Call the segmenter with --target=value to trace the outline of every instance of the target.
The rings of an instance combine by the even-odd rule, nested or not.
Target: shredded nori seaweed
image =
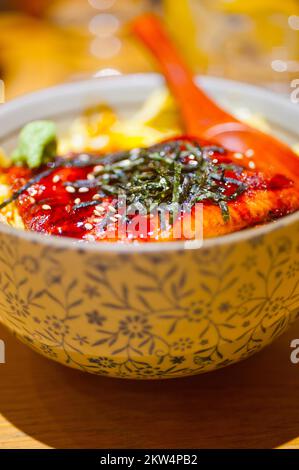
[[[78,180],[74,182],[64,183],[77,189],[81,187],[97,188],[101,197],[125,195],[128,205],[142,203],[146,208],[163,204],[188,204],[193,205],[197,202],[208,201],[220,207],[225,222],[229,219],[229,213],[228,202],[234,200],[246,190],[246,184],[236,178],[225,175],[229,171],[238,176],[242,173],[243,167],[230,162],[226,163],[220,163],[214,159],[216,154],[225,155],[226,150],[217,146],[201,146],[195,141],[187,141],[183,139],[179,139],[143,148],[113,153],[102,157],[86,154],[57,157],[55,161],[48,163],[42,172],[38,173],[8,199],[0,205],[0,209],[14,201],[30,187],[57,169],[65,167],[75,167],[82,168],[91,166],[95,168],[92,179]],[[99,204],[99,201],[89,201],[75,205],[74,209],[78,209]],[[227,195],[227,185],[236,186],[231,193]]]

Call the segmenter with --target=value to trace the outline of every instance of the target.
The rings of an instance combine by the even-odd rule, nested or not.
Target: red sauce
[[[278,175],[275,175],[268,180],[267,189],[272,190],[279,190],[287,188],[293,185],[293,182],[289,180],[286,176],[280,174],[276,174]]]
[[[87,176],[93,169],[93,166],[84,168],[63,168],[55,170],[51,174],[29,188],[18,200],[18,208],[26,228],[33,231],[42,232],[54,235],[66,236],[81,239],[92,230],[84,226],[94,218],[94,207],[90,207],[74,210],[78,197],[82,203],[91,200],[93,196],[97,193],[96,189],[90,188],[87,192],[83,193],[77,191],[73,193],[68,192],[64,183],[79,180],[85,180]],[[13,185],[13,190],[19,189],[27,180],[33,176],[32,172],[26,169],[13,168],[9,170],[9,176]],[[110,202],[108,197],[106,205]]]
[[[91,201],[98,192],[98,188],[88,188],[84,190],[70,190],[66,183],[81,180],[86,180],[95,167],[91,165],[84,168],[57,168],[49,175],[41,179],[38,183],[34,184],[20,196],[17,202],[19,211],[26,229],[47,234],[71,237],[84,240],[98,240],[105,239],[107,228],[102,229],[101,224],[111,208],[113,197],[107,197],[97,203],[103,208],[96,212],[97,208],[93,206],[78,208],[74,206],[85,202]],[[248,191],[265,190],[278,191],[292,186],[292,182],[282,175],[275,175],[267,179],[259,173],[251,170],[246,170],[238,174],[233,171],[226,171],[225,176],[234,180],[247,182]],[[7,172],[13,191],[17,190],[36,174],[27,168],[12,167]],[[221,163],[233,162],[242,166],[243,162],[239,160],[235,160],[233,154],[225,153],[216,150],[211,157]],[[224,189],[227,196],[234,193],[238,185],[233,183],[226,183]],[[248,218],[247,208],[240,206],[240,214],[245,211]],[[276,207],[274,212],[281,214],[281,207]],[[151,238],[149,234],[141,241],[146,241]],[[203,203],[207,206],[212,203],[208,202]],[[43,171],[39,168],[38,172]]]

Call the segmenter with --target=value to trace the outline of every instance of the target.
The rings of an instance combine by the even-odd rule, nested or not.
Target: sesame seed
[[[85,223],[84,226],[86,230],[91,230],[93,227],[94,226],[90,223]]]
[[[122,218],[122,215],[118,214],[114,214],[116,215],[114,216],[117,220],[118,219]]]
[[[34,196],[33,197],[37,195],[38,191],[34,188],[29,188],[28,193],[29,191],[30,196]]]
[[[89,188],[87,187],[82,187],[80,188],[79,189],[79,193],[85,193],[89,191]]]
[[[243,159],[243,154],[240,152],[236,152],[232,155],[237,159]]]
[[[85,236],[86,240],[91,242],[95,241],[95,236],[91,234],[88,234]]]
[[[117,218],[113,217],[110,217],[110,221],[113,222],[117,222]]]
[[[50,206],[46,204],[44,204],[43,206],[42,204],[42,209],[45,210],[51,210],[51,206]]]
[[[245,153],[246,157],[250,158],[254,156],[254,150],[252,149],[248,149]]]
[[[103,165],[96,165],[93,170],[94,173],[96,173],[102,170],[103,169]]]
[[[112,213],[116,213],[116,209],[111,205],[108,206],[109,211],[114,212]]]
[[[97,200],[101,199],[101,196],[99,194],[95,194],[92,198],[93,200]]]
[[[59,175],[55,175],[52,180],[54,184],[55,183],[58,183],[60,180],[60,176]]]
[[[95,210],[94,209],[94,214],[99,217],[103,216],[102,215],[99,211]]]
[[[34,204],[36,201],[34,197],[30,197],[29,200],[31,204]]]
[[[105,210],[105,208],[101,205],[97,205],[95,206],[95,210],[96,210],[100,212],[104,212]]]
[[[76,190],[75,189],[73,186],[68,186],[65,188],[68,193],[75,193]]]
[[[80,204],[81,203],[81,199],[80,198],[76,198],[74,201],[75,204]]]
[[[96,177],[92,174],[90,172],[87,176],[87,179],[90,180],[94,180],[95,178]]]
[[[250,169],[255,169],[256,167],[255,163],[252,161],[250,161],[248,165]]]
[[[88,154],[80,154],[79,157],[78,157],[81,162],[87,162],[89,159],[90,158]]]

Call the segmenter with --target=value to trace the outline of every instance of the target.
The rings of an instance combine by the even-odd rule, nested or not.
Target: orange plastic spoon
[[[277,172],[283,174],[299,184],[299,159],[287,145],[274,138],[255,129],[242,122],[222,109],[195,84],[193,75],[173,44],[160,21],[154,14],[146,14],[137,18],[132,25],[133,32],[152,52],[159,63],[163,73],[176,99],[182,115],[187,133],[191,136],[214,141],[232,151],[244,153],[249,150],[253,150],[258,168]]]

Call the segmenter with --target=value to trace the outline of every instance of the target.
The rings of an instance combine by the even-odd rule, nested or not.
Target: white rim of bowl
[[[42,234],[37,232],[22,230],[0,223],[0,232],[9,235],[23,239],[29,242],[62,248],[77,249],[81,251],[113,252],[129,253],[194,250],[195,249],[209,249],[221,245],[225,245],[257,238],[299,221],[299,211],[284,217],[259,227],[253,227],[222,236],[204,240],[199,248],[197,241],[184,241],[131,243],[84,241],[73,238]],[[160,74],[150,73],[133,74],[94,78],[51,87],[16,98],[0,106],[0,118],[5,116],[6,112],[17,111],[20,106],[30,103],[35,104],[50,94],[62,96],[66,93],[74,93],[76,89],[84,87],[87,91],[92,83],[110,84],[113,88],[120,82],[132,85],[137,84],[161,86],[166,83]],[[263,99],[267,98],[276,104],[286,107],[290,105],[294,111],[294,105],[285,98],[270,91],[256,86],[232,80],[215,77],[204,76],[195,80],[205,85],[222,85],[232,87],[236,86],[248,95],[259,96]],[[13,132],[18,133],[16,128]]]

